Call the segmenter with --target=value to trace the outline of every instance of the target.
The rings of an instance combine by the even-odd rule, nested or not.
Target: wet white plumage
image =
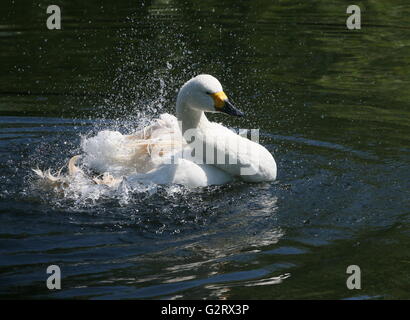
[[[83,164],[101,174],[92,180],[97,184],[103,184],[116,187],[125,179],[130,183],[180,184],[192,187],[204,186],[227,183],[235,179],[254,182],[265,181],[273,181],[276,177],[276,164],[270,152],[259,144],[238,135],[224,126],[209,121],[203,112],[216,112],[215,101],[210,94],[222,92],[222,87],[217,79],[209,75],[200,75],[187,82],[181,89],[178,95],[176,111],[178,117],[168,114],[163,114],[149,126],[131,135],[124,135],[115,131],[101,131],[94,137],[88,138],[82,142],[82,148],[84,152],[82,159]],[[210,163],[205,159],[206,155],[197,155],[193,157],[185,157],[191,153],[193,143],[188,144],[182,136],[189,132],[194,132],[195,141],[203,143],[206,150],[214,150],[215,154],[223,155],[225,163]],[[70,160],[69,167],[69,174],[65,176],[60,175],[54,176],[48,171],[34,170],[38,175],[52,183],[69,183],[70,177],[74,175],[85,175],[83,171],[75,165],[78,157]]]

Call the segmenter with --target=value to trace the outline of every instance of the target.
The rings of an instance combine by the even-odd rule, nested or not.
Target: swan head
[[[215,77],[206,74],[202,74],[193,78],[186,83],[184,85],[179,92],[178,97],[179,102],[182,102],[191,109],[207,112],[220,112],[235,116],[244,116],[244,113],[235,107],[224,92],[221,84]]]

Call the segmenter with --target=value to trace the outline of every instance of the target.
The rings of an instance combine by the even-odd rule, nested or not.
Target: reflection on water
[[[363,8],[362,30],[352,32],[345,29],[346,5],[343,1],[289,2],[258,1],[254,2],[223,1],[193,2],[180,0],[135,2],[121,1],[86,2],[80,5],[63,2],[62,31],[48,31],[45,27],[46,1],[33,4],[27,1],[1,3],[0,32],[2,74],[0,84],[0,296],[10,298],[74,298],[261,299],[300,298],[375,299],[408,298],[410,178],[409,163],[408,50],[410,39],[407,18],[410,8],[405,1],[357,3]],[[235,127],[260,129],[262,143],[273,153],[278,164],[278,182],[258,184],[233,183],[229,185],[192,190],[177,186],[145,186],[137,189],[121,188],[115,191],[99,188],[82,192],[61,194],[40,188],[31,173],[31,167],[58,168],[80,151],[80,141],[106,128],[128,133],[164,112],[173,113],[177,89],[188,79],[199,73],[210,73],[220,79],[226,91],[247,114],[247,118],[241,119],[212,115],[212,120]],[[45,288],[46,267],[51,264],[60,265],[63,278],[61,291],[51,292]],[[346,267],[352,264],[360,265],[363,275],[361,292],[346,289]]]

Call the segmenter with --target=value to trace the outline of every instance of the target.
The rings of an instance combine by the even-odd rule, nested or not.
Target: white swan
[[[102,131],[96,136],[83,141],[84,156],[83,161],[87,166],[103,175],[92,180],[96,183],[116,186],[125,178],[130,183],[179,184],[194,187],[223,184],[236,179],[253,182],[276,180],[276,163],[270,152],[259,144],[241,136],[221,125],[208,120],[203,112],[221,112],[241,117],[243,113],[234,107],[225,94],[219,81],[211,75],[199,75],[185,83],[178,93],[176,108],[177,117],[164,113],[151,125],[132,135],[123,135],[118,132]],[[70,159],[68,176],[52,176],[49,171],[34,170],[37,174],[53,183],[67,183],[71,175],[86,174],[74,164],[79,157]]]

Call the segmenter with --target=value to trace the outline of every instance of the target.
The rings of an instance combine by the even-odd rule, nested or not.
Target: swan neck
[[[178,100],[177,103],[177,117],[178,121],[182,124],[182,134],[184,134],[187,130],[192,129],[196,129],[204,127],[208,122],[208,121],[203,111],[194,109],[190,107],[182,101]]]

